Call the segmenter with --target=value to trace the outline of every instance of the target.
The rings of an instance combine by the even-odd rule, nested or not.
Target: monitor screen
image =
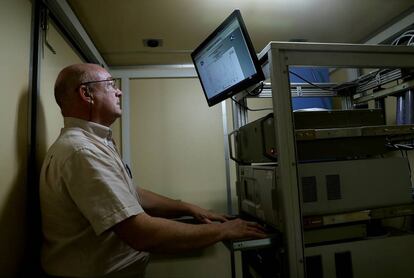
[[[218,28],[191,53],[192,58],[206,98],[209,106],[212,106],[233,95],[263,80],[264,76],[256,54],[243,21],[239,10],[235,10]]]

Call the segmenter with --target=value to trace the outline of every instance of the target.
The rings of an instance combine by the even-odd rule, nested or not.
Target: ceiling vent
[[[144,39],[143,42],[144,46],[147,47],[153,48],[160,47],[163,45],[163,40],[161,39]]]

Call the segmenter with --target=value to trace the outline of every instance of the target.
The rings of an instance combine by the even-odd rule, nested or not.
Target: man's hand
[[[225,240],[237,239],[250,238],[264,238],[267,236],[262,226],[255,222],[246,221],[241,219],[236,219],[225,222],[227,223],[221,223],[224,236],[223,236]]]
[[[199,222],[203,223],[210,224],[214,221],[217,221],[224,222],[228,221],[227,215],[215,213],[202,208],[192,204],[187,204],[190,215],[197,219]]]

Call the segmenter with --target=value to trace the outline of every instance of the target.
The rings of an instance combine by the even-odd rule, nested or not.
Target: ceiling
[[[247,28],[257,53],[270,41],[304,40],[314,42],[361,43],[414,7],[414,0],[248,0],[67,0],[107,64],[111,67],[120,66],[186,64],[191,64],[190,53],[235,9],[240,9]],[[145,47],[143,39],[163,39],[162,46],[155,48]]]

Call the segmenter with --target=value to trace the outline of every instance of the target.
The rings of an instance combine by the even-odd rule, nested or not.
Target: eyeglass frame
[[[109,82],[113,82],[109,85],[115,90],[118,90],[119,89],[116,84],[116,79],[112,78],[113,79],[100,80],[96,80],[79,83],[81,84],[79,86],[92,84],[94,83]]]

